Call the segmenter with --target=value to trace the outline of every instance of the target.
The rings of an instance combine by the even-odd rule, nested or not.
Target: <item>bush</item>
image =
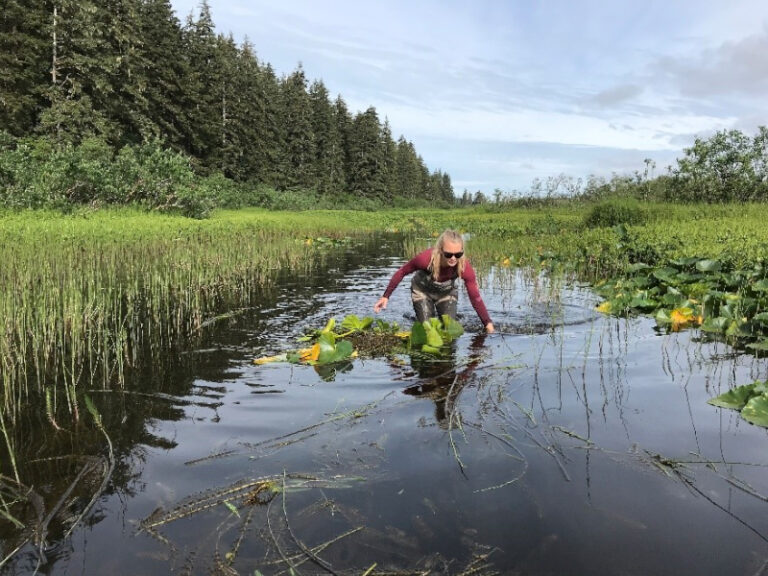
[[[649,214],[646,208],[637,200],[630,198],[626,198],[620,199],[616,198],[603,201],[595,205],[585,214],[584,225],[590,228],[611,227],[623,224],[630,225],[642,224],[648,221]]]

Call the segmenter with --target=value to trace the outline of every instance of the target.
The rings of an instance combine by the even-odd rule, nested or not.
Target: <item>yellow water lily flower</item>
[[[410,337],[411,333],[410,331],[400,331],[393,334],[397,337],[402,339],[406,339]]]
[[[319,357],[320,347],[319,343],[315,343],[311,348],[303,349],[299,351],[299,359],[304,362],[317,361],[318,357]]]
[[[278,362],[286,360],[286,354],[279,354],[279,355],[264,357],[254,359],[253,363],[256,365],[261,365],[270,363],[274,362]]]
[[[672,323],[671,330],[676,332],[685,327],[696,320],[693,310],[690,308],[685,307],[674,309],[670,314],[670,318]]]
[[[610,314],[612,310],[612,305],[610,301],[606,301],[596,307],[596,310],[601,313]]]
[[[502,266],[507,267],[509,267],[511,262],[510,263],[510,258],[505,258],[502,262]]]

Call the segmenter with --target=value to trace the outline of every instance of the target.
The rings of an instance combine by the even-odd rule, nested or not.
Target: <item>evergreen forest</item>
[[[321,80],[308,80],[300,63],[288,76],[278,76],[269,63],[259,60],[254,46],[247,38],[239,45],[231,35],[217,34],[208,2],[203,0],[198,15],[189,15],[182,24],[168,0],[4,0],[0,18],[0,204],[11,207],[68,207],[80,205],[142,204],[154,209],[180,210],[192,216],[205,216],[213,207],[253,205],[287,208],[447,205],[455,201],[450,176],[440,170],[430,171],[410,140],[402,136],[394,140],[388,121],[380,117],[373,106],[354,114],[340,95],[333,98]]]

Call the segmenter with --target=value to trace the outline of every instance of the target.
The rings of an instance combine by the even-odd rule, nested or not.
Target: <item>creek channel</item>
[[[335,317],[374,315],[371,308],[402,260],[402,243],[393,237],[342,248],[308,278],[285,275],[250,308],[213,323],[196,348],[174,352],[164,365],[147,370],[143,384],[124,390],[91,393],[114,447],[115,464],[109,487],[70,534],[67,523],[88,500],[87,477],[48,522],[47,547],[25,546],[3,570],[10,574],[380,574],[674,575],[725,574],[758,575],[768,571],[768,432],[741,420],[738,413],[713,407],[705,402],[732,387],[768,377],[764,360],[735,353],[722,343],[704,341],[696,331],[661,335],[650,318],[613,319],[594,312],[597,299],[588,289],[506,269],[492,269],[481,277],[481,291],[499,333],[486,336],[461,287],[458,318],[466,328],[446,359],[399,354],[386,358],[359,358],[340,365],[320,367],[282,363],[255,366],[252,359],[300,347],[295,338]],[[59,493],[87,468],[49,458],[22,464],[41,489]],[[381,317],[409,329],[413,320],[406,277]],[[30,442],[54,444],[49,432],[30,430]],[[12,530],[1,531],[4,556],[15,546]],[[97,452],[95,447],[61,445],[59,452]]]

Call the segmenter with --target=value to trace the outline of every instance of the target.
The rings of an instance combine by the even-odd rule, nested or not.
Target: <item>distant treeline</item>
[[[196,19],[191,14],[182,26],[168,0],[5,0],[0,17],[0,179],[4,204],[27,206],[79,203],[122,203],[140,201],[156,207],[184,207],[194,213],[222,203],[295,203],[297,207],[347,205],[363,207],[416,203],[452,203],[454,199],[450,176],[438,170],[430,172],[410,141],[401,136],[394,141],[388,122],[380,119],[374,107],[352,115],[340,95],[332,100],[321,79],[309,83],[300,64],[289,76],[277,77],[270,64],[259,60],[249,39],[238,45],[231,36],[216,34],[208,3],[204,0]]]
[[[676,159],[676,166],[668,165],[663,173],[656,175],[656,163],[650,158],[645,159],[644,169],[635,171],[631,174],[615,174],[609,179],[590,175],[586,180],[563,174],[534,180],[529,191],[522,194],[506,195],[499,189],[490,197],[479,191],[472,193],[466,190],[457,200],[459,205],[504,205],[544,204],[554,202],[588,201],[626,197],[641,200],[691,203],[768,202],[768,128],[760,125],[755,135],[750,136],[738,130],[722,130],[707,138],[695,138],[693,146],[684,149],[683,157]]]

